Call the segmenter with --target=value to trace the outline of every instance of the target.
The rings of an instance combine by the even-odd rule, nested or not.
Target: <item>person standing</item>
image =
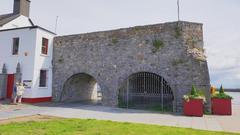
[[[21,103],[22,101],[22,97],[24,93],[25,89],[24,85],[22,84],[24,83],[20,83],[20,84],[17,89],[17,93],[18,103],[22,104]]]
[[[13,104],[16,104],[17,102],[17,97],[18,99],[17,94],[17,90],[19,85],[19,81],[18,83],[17,81],[13,88],[13,95],[12,93],[13,100]]]

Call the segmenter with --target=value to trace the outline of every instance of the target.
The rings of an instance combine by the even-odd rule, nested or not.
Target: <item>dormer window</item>
[[[45,38],[42,38],[42,45],[41,54],[47,55],[48,53],[48,46],[49,40]]]
[[[19,38],[13,38],[13,42],[12,51],[12,55],[18,55],[19,51]]]

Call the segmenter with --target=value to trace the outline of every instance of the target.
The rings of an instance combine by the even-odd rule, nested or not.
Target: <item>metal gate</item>
[[[128,108],[145,109],[149,110],[166,111],[170,112],[173,111],[173,102],[174,98],[173,93],[170,87],[166,81],[160,76],[153,73],[144,72],[140,72],[132,75],[128,78],[122,86],[119,91],[119,95],[118,99],[119,107]]]

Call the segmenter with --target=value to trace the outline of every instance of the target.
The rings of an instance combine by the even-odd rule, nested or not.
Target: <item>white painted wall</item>
[[[32,97],[36,98],[41,97],[51,97],[52,95],[52,61],[53,43],[53,39],[55,35],[52,34],[41,29],[37,29],[36,44],[35,52],[34,69],[33,88],[33,93]],[[41,88],[40,86],[39,88],[40,76],[40,71],[41,69],[48,70],[47,77],[47,87]],[[48,55],[45,55],[41,54],[42,40],[42,38],[46,38],[49,39],[48,51]]]
[[[25,92],[23,97],[28,98],[29,98],[52,97],[52,65],[51,63],[52,59],[53,41],[54,35],[46,31],[39,28],[29,29],[30,28],[26,28],[24,29],[18,29],[6,31],[0,31],[0,69],[2,68],[3,64],[6,64],[8,74],[12,74],[16,72],[16,69],[17,63],[20,63],[21,67],[22,76],[22,80],[32,80],[32,86],[31,88],[27,88]],[[48,71],[48,84],[46,88],[40,88],[39,86],[40,72],[41,69],[47,69]],[[17,56],[13,56],[12,53],[12,47],[13,41],[12,39],[16,37],[20,37],[19,46],[19,53]],[[41,54],[42,39],[43,37],[49,39],[49,44],[48,54],[49,55],[45,56]],[[27,56],[24,55],[27,54]]]
[[[21,68],[22,72],[22,79],[25,80],[33,80],[33,73],[35,56],[34,49],[35,51],[36,41],[36,29],[17,29],[19,30],[4,31],[0,32],[0,69],[2,68],[3,64],[6,64],[7,72],[9,74],[17,73],[16,72],[17,63],[20,63]],[[16,38],[14,37],[18,37],[20,38],[19,43],[19,54],[17,55],[12,55],[12,50],[13,38]],[[32,95],[32,90],[27,88],[24,96],[29,97],[33,96]],[[28,53],[27,57],[24,53]]]
[[[0,30],[6,29],[10,29],[24,27],[32,26],[30,22],[28,17],[21,15],[20,16],[6,24],[1,27],[0,26]]]

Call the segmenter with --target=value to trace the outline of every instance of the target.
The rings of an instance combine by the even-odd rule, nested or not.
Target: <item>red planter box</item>
[[[231,99],[225,99],[213,98],[211,99],[212,107],[212,114],[219,115],[232,115],[232,106]]]
[[[188,102],[184,100],[184,115],[189,116],[195,116],[202,117],[203,115],[203,99],[190,99]]]

